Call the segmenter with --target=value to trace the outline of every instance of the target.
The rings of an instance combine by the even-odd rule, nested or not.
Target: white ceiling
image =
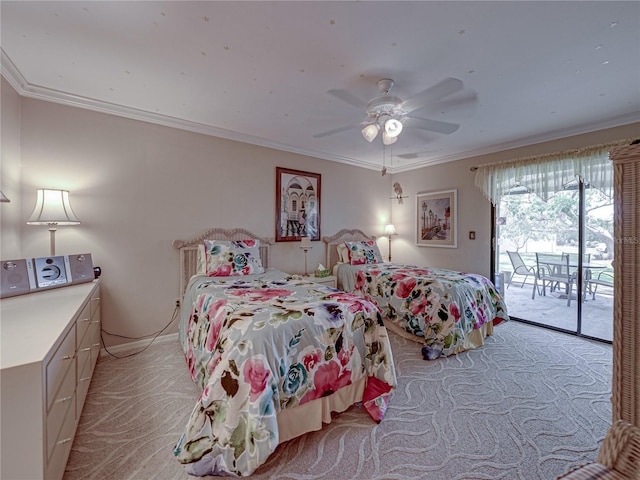
[[[187,2],[1,1],[2,73],[21,95],[62,103],[379,170],[383,162],[392,171],[400,171],[640,121],[640,2],[589,1],[491,2],[298,1],[280,2]],[[464,90],[412,112],[420,117],[460,124],[458,131],[447,135],[406,127],[395,145],[387,147],[384,161],[382,140],[367,143],[357,127],[317,139],[313,135],[346,126],[358,126],[366,117],[364,111],[338,98],[359,98],[362,104],[379,94],[376,83],[385,76],[395,80],[394,94],[405,99],[451,76],[464,81]]]

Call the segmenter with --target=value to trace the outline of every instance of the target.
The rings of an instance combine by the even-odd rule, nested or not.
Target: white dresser
[[[0,303],[0,327],[1,451],[0,478],[8,480],[24,479],[31,480],[58,480],[62,478],[86,395],[100,349],[100,285],[97,281],[2,299]]]

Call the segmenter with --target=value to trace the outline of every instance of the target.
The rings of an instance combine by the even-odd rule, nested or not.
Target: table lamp
[[[55,233],[57,225],[73,225],[80,224],[79,220],[72,211],[69,199],[69,191],[61,190],[37,189],[37,195],[36,204],[30,217],[26,223],[30,225],[48,225],[50,233],[50,255],[55,257]]]
[[[388,237],[388,256],[390,262],[391,260],[391,236],[393,235],[397,235],[397,232],[394,225],[392,224],[387,224],[385,227],[385,233]]]
[[[304,276],[308,276],[307,263],[307,254],[308,250],[312,248],[311,239],[310,237],[301,237],[301,241],[300,248],[303,249],[305,256],[305,261]]]

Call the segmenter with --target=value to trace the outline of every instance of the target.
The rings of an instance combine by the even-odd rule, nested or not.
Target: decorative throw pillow
[[[206,274],[209,276],[234,276],[265,273],[261,262],[259,250],[259,240],[223,241],[204,240],[206,259]]]
[[[205,248],[204,244],[199,244],[197,252],[197,262],[196,275],[206,275],[207,267],[206,269],[207,260]]]
[[[349,242],[345,242],[348,249],[350,258],[350,263],[353,265],[381,263],[383,260],[376,243],[372,241]]]
[[[338,259],[339,262],[348,263],[350,262],[349,254],[349,250],[344,242],[337,245]]]

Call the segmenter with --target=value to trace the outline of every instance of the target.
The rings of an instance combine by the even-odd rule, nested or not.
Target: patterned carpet
[[[499,326],[481,349],[430,362],[421,359],[419,345],[390,333],[399,384],[383,422],[376,425],[360,407],[351,407],[322,430],[282,444],[252,479],[435,479],[439,480],[552,479],[575,465],[594,460],[611,420],[611,391],[612,347],[513,321]],[[190,479],[171,453],[199,393],[190,379],[176,338],[159,341],[141,354],[122,359],[99,358],[67,467],[64,480],[115,479]]]

